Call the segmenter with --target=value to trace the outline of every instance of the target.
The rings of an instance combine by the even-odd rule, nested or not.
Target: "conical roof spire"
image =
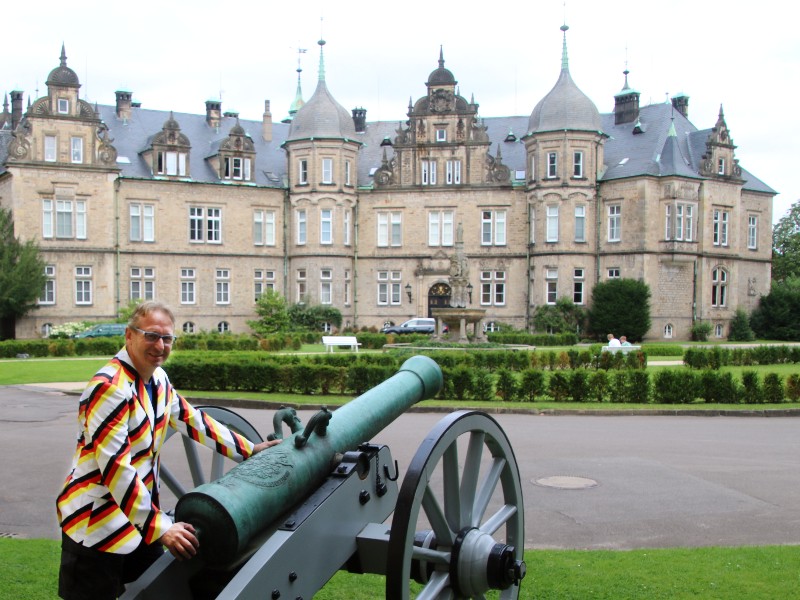
[[[560,28],[563,33],[562,52],[562,70],[569,71],[567,48],[566,36],[566,32],[570,27],[565,24],[560,27]]]

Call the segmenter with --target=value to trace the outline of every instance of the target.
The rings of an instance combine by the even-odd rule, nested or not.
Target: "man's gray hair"
[[[131,315],[127,325],[130,328],[138,328],[140,321],[145,317],[155,312],[161,312],[168,316],[174,327],[175,323],[175,318],[171,309],[164,303],[156,301],[145,301],[138,305]]]

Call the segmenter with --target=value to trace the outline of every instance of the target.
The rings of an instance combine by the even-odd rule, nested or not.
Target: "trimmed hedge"
[[[723,366],[744,366],[782,364],[795,364],[800,363],[800,346],[776,345],[764,345],[751,348],[732,348],[724,346],[715,346],[708,348],[697,347],[684,349],[683,358],[684,364],[695,369],[718,369]]]

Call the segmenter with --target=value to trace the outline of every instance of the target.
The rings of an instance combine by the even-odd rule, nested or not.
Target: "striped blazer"
[[[252,455],[253,444],[192,406],[176,392],[163,369],[158,367],[153,376],[157,387],[155,413],[144,383],[134,368],[124,348],[94,376],[81,396],[79,404],[77,444],[71,467],[57,501],[58,520],[64,533],[77,542],[104,552],[127,554],[133,551],[143,539],[148,545],[159,539],[173,523],[171,518],[153,502],[159,485],[159,457],[169,426],[238,462]]]

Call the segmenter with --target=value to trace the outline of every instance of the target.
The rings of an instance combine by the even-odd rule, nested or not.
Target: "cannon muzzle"
[[[188,522],[197,528],[200,541],[200,555],[208,565],[221,566],[230,564],[246,551],[251,540],[317,487],[330,473],[335,464],[336,456],[355,449],[362,443],[367,442],[418,401],[435,396],[442,387],[443,380],[440,368],[432,359],[424,356],[414,356],[406,361],[394,376],[333,412],[316,416],[302,432],[298,431],[282,443],[252,457],[234,468],[215,482],[204,484],[181,497],[176,507],[176,520]]]

